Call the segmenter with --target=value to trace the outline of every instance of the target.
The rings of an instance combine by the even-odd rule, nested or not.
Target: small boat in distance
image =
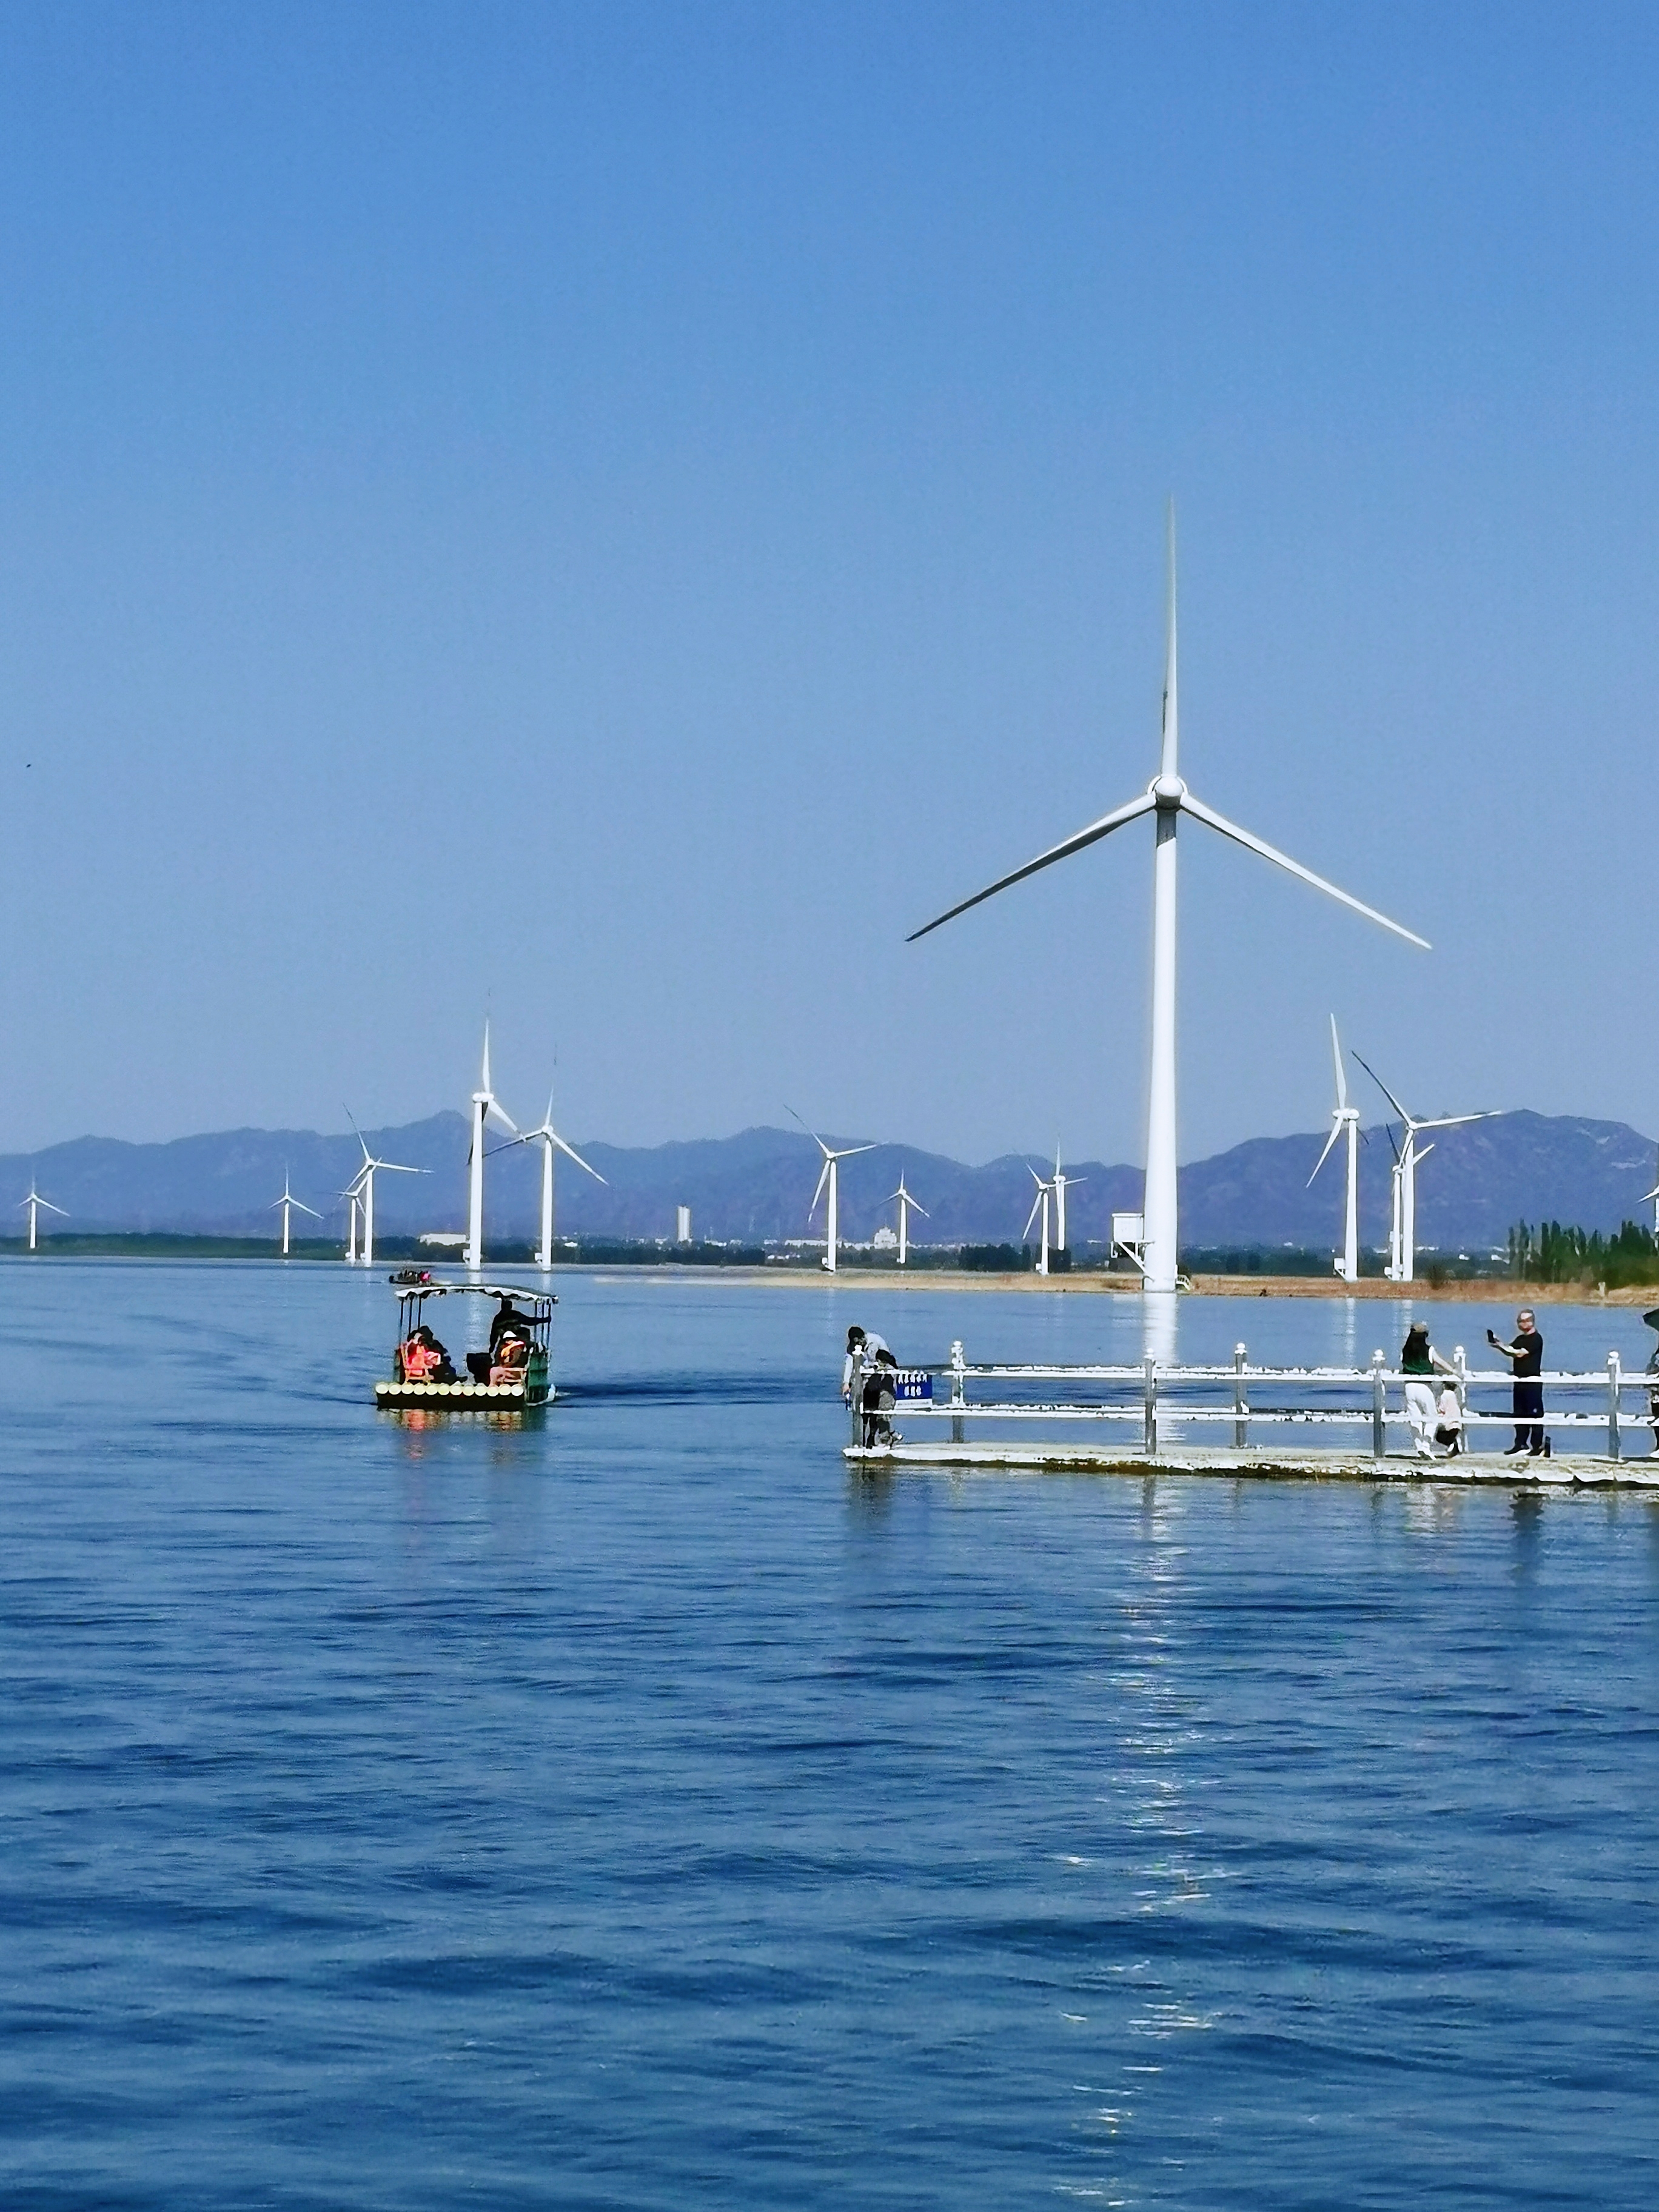
[[[555,1297],[518,1285],[399,1279],[396,1274],[389,1279],[398,1295],[398,1330],[390,1378],[375,1381],[376,1408],[509,1413],[532,1411],[544,1407],[555,1395],[550,1376],[550,1328]],[[423,1317],[427,1301],[451,1297],[489,1297],[502,1303],[492,1322],[491,1350],[465,1354],[465,1373],[457,1373]]]

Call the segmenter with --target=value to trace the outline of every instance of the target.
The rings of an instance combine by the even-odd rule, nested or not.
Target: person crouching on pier
[[[1431,1345],[1425,1325],[1414,1322],[1409,1328],[1401,1352],[1400,1366],[1404,1380],[1405,1408],[1413,1433],[1416,1455],[1431,1460],[1437,1456],[1433,1437],[1437,1423],[1437,1408],[1431,1379],[1437,1371],[1455,1377],[1457,1370]]]

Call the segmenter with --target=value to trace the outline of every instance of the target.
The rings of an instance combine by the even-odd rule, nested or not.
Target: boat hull
[[[417,1408],[428,1411],[476,1412],[493,1413],[532,1411],[545,1406],[555,1395],[550,1383],[534,1380],[517,1385],[481,1383],[471,1381],[452,1382],[377,1381],[374,1386],[375,1404],[381,1410]]]

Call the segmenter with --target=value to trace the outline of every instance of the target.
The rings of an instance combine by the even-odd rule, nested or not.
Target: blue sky
[[[907,930],[1144,786],[1156,765],[1164,500],[1182,520],[1183,769],[1201,797],[1435,940],[1420,956],[1200,832],[1182,838],[1182,1156],[1324,1120],[1328,1011],[1419,1111],[1518,1104],[1659,1123],[1659,1047],[1645,1001],[1655,902],[1649,799],[1656,673],[1659,16],[1639,8],[769,5],[4,7],[0,82],[0,755],[7,797],[0,1148],[228,1126],[387,1124],[465,1100],[489,1001],[502,1095],[534,1119],[556,1079],[563,1127],[624,1143],[724,1132],[799,1108],[823,1127],[978,1156],[1020,1146],[1139,1158],[1151,840],[1135,828],[910,948]]]

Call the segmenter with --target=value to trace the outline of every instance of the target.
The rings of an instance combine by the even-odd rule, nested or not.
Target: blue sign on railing
[[[897,1401],[931,1401],[933,1395],[933,1376],[927,1370],[896,1370],[895,1394]]]

